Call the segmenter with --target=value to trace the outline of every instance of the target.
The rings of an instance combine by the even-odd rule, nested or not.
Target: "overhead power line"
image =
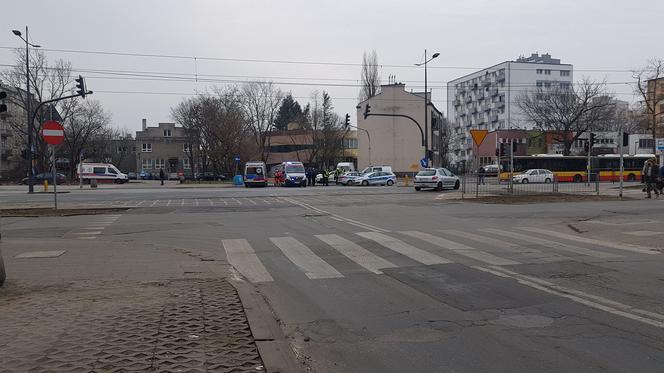
[[[169,59],[192,60],[231,62],[285,64],[354,67],[362,66],[362,64],[358,63],[327,61],[308,61],[296,60],[262,59],[239,58],[221,57],[199,56],[187,55],[165,54],[136,53],[130,52],[83,50],[71,49],[40,48],[40,50],[45,51],[62,53],[85,54],[115,56],[152,58]],[[577,68],[573,71],[586,72],[625,73],[631,73],[634,71],[629,69],[609,68]],[[459,66],[443,66],[434,64],[427,67],[431,69],[466,70],[482,70],[487,67]],[[378,67],[387,68],[422,68],[414,65],[392,64],[377,64]],[[0,49],[17,49],[16,47],[0,46]],[[525,69],[513,68],[512,70],[531,70]]]

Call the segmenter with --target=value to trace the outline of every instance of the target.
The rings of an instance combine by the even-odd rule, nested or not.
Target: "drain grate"
[[[3,299],[0,312],[3,316],[0,323],[0,372],[29,371],[69,371],[74,372],[111,371],[210,372],[254,372],[263,370],[262,364],[241,303],[235,289],[224,279],[186,279],[161,283],[137,284],[108,288],[59,289],[48,288],[23,294],[0,294]]]

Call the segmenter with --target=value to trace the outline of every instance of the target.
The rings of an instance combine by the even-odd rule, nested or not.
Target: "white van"
[[[365,168],[362,172],[362,174],[365,174],[373,172],[385,172],[392,173],[392,169],[391,166],[383,165],[381,166],[370,166]]]
[[[355,171],[355,167],[353,163],[351,162],[339,162],[336,167],[336,169],[340,169],[342,172],[343,173],[347,172],[351,172]]]
[[[296,162],[283,162],[281,166],[281,170],[283,171],[284,175],[283,185],[288,186],[295,186],[306,187],[307,183],[306,172],[304,166],[302,162]]]
[[[244,176],[243,180],[245,187],[255,186],[259,186],[266,187],[268,183],[267,179],[266,170],[266,166],[264,162],[256,161],[250,161],[245,164]]]
[[[113,165],[109,163],[82,163],[77,166],[77,177],[81,178],[85,182],[89,182],[89,180],[95,179],[100,182],[107,181],[111,181],[117,183],[124,183],[128,182],[128,176],[120,171]]]

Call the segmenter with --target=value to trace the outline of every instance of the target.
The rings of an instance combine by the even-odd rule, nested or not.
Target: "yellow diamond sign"
[[[479,147],[484,140],[488,133],[488,130],[470,130],[471,135],[475,144],[475,145]]]

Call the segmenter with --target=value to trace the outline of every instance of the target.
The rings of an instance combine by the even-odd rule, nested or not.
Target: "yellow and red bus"
[[[587,172],[588,158],[584,156],[574,156],[552,155],[518,156],[513,157],[513,174],[517,174],[530,169],[546,169],[552,171],[559,182],[581,182],[587,180]],[[594,175],[599,174],[600,181],[620,181],[620,156],[612,154],[591,157],[591,180],[595,179]],[[624,169],[623,176],[623,181],[636,181],[641,179],[641,170],[645,161],[650,158],[655,157],[651,154],[641,154],[634,156],[624,155],[623,160]],[[502,158],[500,178],[503,182],[510,179],[510,158]]]

